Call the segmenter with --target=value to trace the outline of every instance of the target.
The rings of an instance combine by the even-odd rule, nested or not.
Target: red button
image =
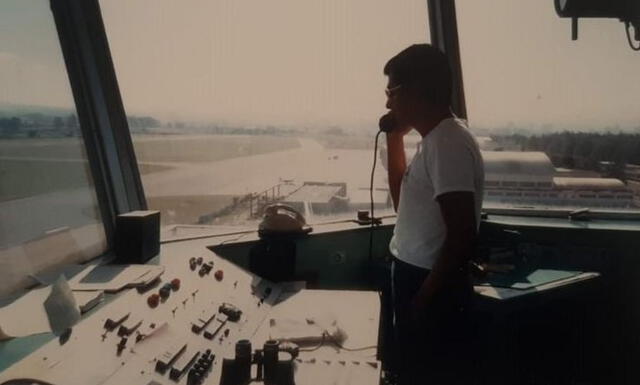
[[[174,291],[175,291],[179,290],[180,286],[180,280],[177,278],[176,278],[171,281],[171,286]]]
[[[222,270],[217,270],[214,274],[215,279],[219,281],[222,281],[224,275]]]
[[[147,300],[148,305],[152,308],[154,308],[158,306],[160,298],[158,294],[153,294],[149,296]]]

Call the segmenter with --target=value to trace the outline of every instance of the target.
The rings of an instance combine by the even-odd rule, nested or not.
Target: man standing
[[[469,328],[466,316],[472,293],[467,267],[474,250],[482,200],[484,175],[482,158],[476,141],[466,128],[466,122],[455,117],[450,108],[452,86],[450,69],[446,56],[435,47],[425,44],[410,46],[392,58],[384,67],[384,74],[388,76],[387,99],[386,107],[391,111],[381,119],[381,125],[389,125],[392,130],[387,133],[388,168],[390,191],[398,215],[390,250],[395,257],[392,266],[392,280],[394,311],[394,327],[397,339],[397,357],[401,383],[455,383],[470,372],[467,365],[471,357]],[[406,162],[403,139],[414,128],[422,137],[420,149],[408,166]]]

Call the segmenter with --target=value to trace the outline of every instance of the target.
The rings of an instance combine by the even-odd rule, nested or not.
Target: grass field
[[[300,147],[298,140],[291,137],[263,136],[233,135],[183,136],[173,135],[161,136],[163,137],[134,136],[133,140],[138,160],[150,162],[209,162],[251,155],[261,154],[292,149]]]
[[[62,160],[58,161],[22,160],[12,160],[0,159],[0,202],[54,192],[68,190],[86,186],[90,183],[90,175],[87,161],[74,161]],[[142,175],[169,169],[169,167],[156,165],[140,164],[139,169]]]
[[[300,147],[298,140],[291,137],[235,135],[170,135],[156,136],[138,135],[133,137],[134,147],[138,161],[143,162],[207,162],[297,148]],[[0,158],[5,157],[68,159],[86,159],[84,148],[79,138],[55,138],[53,139],[30,139],[0,140]]]
[[[52,138],[50,139],[30,139],[0,140],[0,202],[37,195],[49,192],[62,191],[85,186],[91,181],[83,145],[79,138]],[[134,136],[133,141],[140,172],[143,175],[170,169],[166,165],[150,164],[154,162],[211,162],[225,159],[292,149],[300,146],[297,139],[289,137],[262,136],[218,135],[199,136],[187,135],[168,135],[166,136]],[[176,204],[162,202],[162,207]]]
[[[84,159],[86,156],[81,138],[53,138],[51,139],[22,139],[0,140],[0,158],[5,157],[36,158],[69,159]]]

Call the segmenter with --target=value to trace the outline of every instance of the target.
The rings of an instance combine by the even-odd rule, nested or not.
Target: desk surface
[[[259,345],[257,331],[266,329],[261,326],[268,316],[304,316],[309,310],[336,314],[339,324],[349,336],[344,342],[345,347],[377,346],[380,305],[378,294],[374,292],[304,291],[293,295],[287,294],[288,298],[274,307],[281,293],[280,286],[262,280],[212,253],[207,247],[211,245],[211,240],[193,240],[162,245],[161,254],[154,262],[165,266],[166,270],[162,278],[165,283],[176,277],[181,278],[181,288],[155,309],[147,307],[146,299],[150,293],[140,294],[133,290],[122,292],[110,303],[97,310],[75,326],[68,342],[61,347],[57,339],[50,341],[0,374],[0,382],[17,378],[36,378],[58,385],[122,384],[126,383],[145,384],[156,382],[160,384],[176,383],[154,371],[155,361],[170,345],[187,343],[187,351],[210,349],[216,353],[214,369],[203,384],[218,384],[220,371],[215,365],[224,357],[232,357],[236,340],[243,338],[256,339],[255,348]],[[355,383],[378,384],[380,364],[375,360],[376,349],[348,353],[329,347],[323,347],[313,354],[302,353],[298,362],[300,373],[307,378],[323,378],[317,374],[337,373]],[[221,302],[231,302],[243,311],[241,322],[225,324],[230,331],[229,338],[208,340],[191,332],[192,323],[202,316],[203,311],[217,307]],[[157,334],[139,343],[131,343],[135,338],[131,336],[120,356],[116,354],[116,346],[121,339],[113,331],[105,339],[101,338],[105,320],[130,312],[130,321],[143,320],[142,328],[154,323],[160,330]],[[190,270],[188,260],[192,257],[201,257],[214,263],[213,272],[202,277]],[[219,269],[224,270],[224,278],[220,282],[214,278],[214,272]],[[270,294],[265,295],[265,285],[271,287]],[[14,340],[10,345],[19,346],[20,340]],[[37,338],[40,345],[48,339]],[[299,384],[314,383],[303,379]],[[178,383],[186,383],[186,375]]]
[[[313,322],[335,318],[337,326],[344,334],[344,338],[340,344],[345,350],[326,338],[321,343],[311,342],[302,346],[300,354],[296,362],[296,381],[297,385],[314,384],[347,384],[354,385],[358,384],[379,385],[380,379],[381,363],[376,359],[380,318],[380,299],[378,293],[368,291],[304,290],[295,294],[283,293],[283,301],[275,305],[252,339],[259,346],[272,337],[272,326],[281,321]]]
[[[276,304],[256,333],[254,340],[259,344],[275,336],[270,334],[270,325],[280,319],[307,321],[327,319],[335,319],[337,327],[344,333],[344,339],[340,345],[350,350],[358,349],[354,352],[340,349],[328,341],[313,352],[303,352],[301,356],[331,355],[338,359],[342,357],[357,359],[375,360],[378,351],[377,347],[380,318],[380,299],[378,293],[370,291],[314,290],[303,290],[296,293],[283,293],[281,297],[282,301]]]
[[[508,300],[543,292],[564,287],[583,281],[592,279],[600,276],[600,274],[596,272],[584,272],[575,276],[555,281],[527,289],[522,290],[502,287],[488,286],[474,286],[475,292],[481,296],[497,300]]]

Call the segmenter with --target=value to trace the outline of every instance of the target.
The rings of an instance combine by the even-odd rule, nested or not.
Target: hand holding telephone
[[[395,129],[397,124],[396,120],[394,116],[391,112],[389,112],[381,117],[379,121],[379,127],[380,131],[387,133],[391,132]]]

